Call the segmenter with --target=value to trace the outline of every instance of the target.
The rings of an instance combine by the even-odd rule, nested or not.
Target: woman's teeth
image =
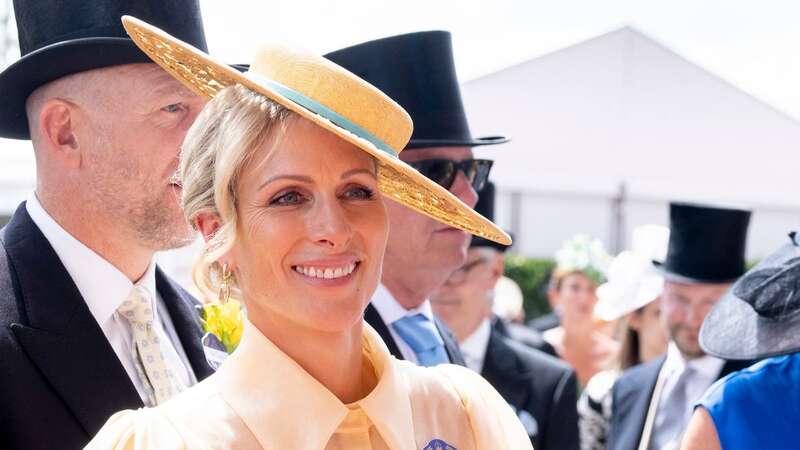
[[[354,270],[356,266],[356,262],[349,265],[335,268],[318,268],[302,266],[294,266],[295,271],[309,277],[325,279],[335,279],[350,275]]]

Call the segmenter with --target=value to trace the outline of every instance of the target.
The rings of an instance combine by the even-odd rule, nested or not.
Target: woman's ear
[[[206,243],[214,236],[221,226],[221,221],[218,215],[211,213],[201,213],[194,220],[195,227],[201,232]]]
[[[552,310],[555,310],[559,303],[558,291],[553,282],[547,287],[547,298]]]

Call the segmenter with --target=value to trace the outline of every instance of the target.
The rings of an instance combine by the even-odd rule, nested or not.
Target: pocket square
[[[455,446],[450,445],[443,441],[439,439],[434,439],[427,444],[422,450],[457,450]]]

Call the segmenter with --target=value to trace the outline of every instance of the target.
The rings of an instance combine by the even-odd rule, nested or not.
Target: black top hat
[[[133,44],[122,27],[121,15],[132,15],[155,25],[202,50],[207,50],[200,8],[197,0],[138,0],[134,1],[110,0],[13,0],[18,30],[21,58],[0,73],[0,137],[19,139],[30,139],[25,107],[26,98],[37,88],[49,82],[74,73],[115,65],[134,63],[148,63],[153,62]]]
[[[473,138],[470,132],[463,105],[454,63],[450,33],[443,31],[430,31],[400,35],[371,41],[329,53],[325,57],[352,72],[375,86],[397,102],[408,111],[414,123],[414,131],[406,149],[443,146],[476,146],[508,142],[507,138],[500,136]]]
[[[491,221],[494,221],[495,187],[491,181],[487,181],[484,187],[479,194],[479,198],[474,210],[479,213]],[[470,247],[488,247],[493,248],[502,252],[505,252],[510,246],[503,245],[477,236],[473,236],[470,243]]]
[[[699,342],[706,353],[726,359],[752,360],[800,351],[800,265],[800,247],[797,233],[790,233],[790,242],[763,260],[755,267],[739,279],[708,315],[701,328]]]
[[[745,257],[746,240],[751,212],[746,210],[715,207],[681,203],[670,203],[670,236],[666,260],[662,263],[654,262],[661,269],[668,280],[689,283],[724,283],[733,281],[742,275],[746,270]]]

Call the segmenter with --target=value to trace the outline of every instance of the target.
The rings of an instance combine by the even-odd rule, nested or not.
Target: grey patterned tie
[[[176,394],[182,391],[185,387],[173,371],[168,368],[161,348],[161,343],[154,326],[155,319],[152,304],[152,298],[148,290],[144,287],[135,285],[128,297],[117,310],[130,324],[134,343],[133,350],[133,357],[137,372],[146,392],[145,405],[153,406],[163,403]]]
[[[696,373],[694,369],[690,366],[686,365],[683,371],[679,376],[669,397],[664,404],[663,408],[658,411],[651,441],[650,449],[657,450],[676,449],[690,417],[691,406],[688,402],[687,389],[690,381]]]

